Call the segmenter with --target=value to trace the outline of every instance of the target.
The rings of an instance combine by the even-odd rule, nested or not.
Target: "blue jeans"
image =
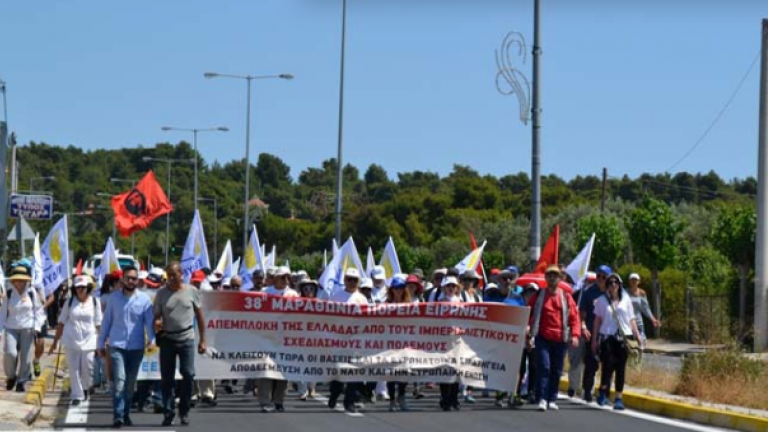
[[[144,353],[144,349],[134,350],[128,350],[114,347],[110,347],[109,352],[111,363],[112,378],[113,384],[112,390],[113,404],[113,412],[115,420],[128,418],[130,412],[136,380],[140,368]]]
[[[556,403],[560,378],[562,373],[567,346],[566,342],[555,342],[547,340],[538,335],[535,340],[536,382],[536,400],[537,404],[543,400]]]
[[[160,351],[160,365],[162,394],[165,417],[175,417],[175,388],[176,358],[179,358],[179,371],[182,376],[179,399],[179,413],[183,418],[189,415],[193,383],[195,374],[194,361],[196,344],[194,339],[189,339],[185,341],[174,341],[164,337],[158,340]]]

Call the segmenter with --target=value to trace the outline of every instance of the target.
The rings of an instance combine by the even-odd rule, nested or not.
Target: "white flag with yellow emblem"
[[[195,213],[185,245],[182,255],[181,266],[184,282],[189,283],[192,273],[197,270],[204,268],[210,268],[210,264],[206,242],[203,227],[200,216],[199,211],[195,211]]]
[[[254,224],[247,247],[244,254],[244,259],[240,267],[239,274],[242,280],[241,291],[249,291],[253,286],[252,278],[253,272],[259,269],[265,270],[265,261],[263,252],[264,250],[260,244],[257,230]]]
[[[402,272],[395,246],[392,238],[390,237],[384,249],[379,265],[384,268],[387,285],[390,285],[394,275]]]
[[[101,261],[98,267],[94,269],[94,272],[98,282],[99,287],[105,277],[115,271],[121,269],[117,256],[117,252],[114,245],[113,239],[109,237],[102,255]],[[100,290],[96,290],[96,295],[100,296]]]
[[[61,283],[67,281],[71,267],[69,260],[68,231],[67,219],[66,215],[54,225],[42,245],[43,279],[44,294],[47,296],[56,290]]]
[[[465,270],[475,270],[482,259],[482,255],[485,247],[488,241],[486,241],[479,247],[475,249],[468,255],[458,263],[455,267],[461,275]]]
[[[356,268],[360,274],[364,274],[364,269],[352,238],[350,237],[338,251],[324,271],[320,278],[319,282],[323,289],[324,299],[331,298],[334,292],[344,289],[343,276],[349,268]]]

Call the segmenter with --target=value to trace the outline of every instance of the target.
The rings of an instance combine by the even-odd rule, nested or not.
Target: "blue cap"
[[[602,266],[599,266],[596,273],[603,273],[607,275],[609,275],[613,273],[611,268],[609,266],[605,265],[600,265]]]
[[[391,282],[390,286],[394,288],[401,288],[405,287],[407,281],[403,278],[398,276],[399,277],[394,277]]]
[[[518,268],[515,266],[509,266],[505,268],[504,271],[513,273],[518,274],[519,274]]]

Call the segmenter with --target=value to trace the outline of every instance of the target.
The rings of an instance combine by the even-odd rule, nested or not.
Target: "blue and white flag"
[[[189,283],[192,273],[197,270],[204,268],[210,268],[210,264],[205,237],[203,227],[198,209],[196,210],[184,248],[181,261],[181,268],[184,282]]]
[[[350,237],[338,251],[324,271],[320,278],[319,282],[323,289],[322,294],[322,298],[326,299],[330,298],[336,291],[344,289],[343,276],[348,269],[355,267],[362,276],[365,272],[352,237]]]
[[[264,250],[260,243],[257,230],[254,224],[252,230],[248,244],[244,253],[244,259],[243,259],[239,269],[239,274],[242,280],[241,291],[248,291],[253,287],[252,276],[254,271],[261,268],[264,272],[266,264],[263,252]]]
[[[68,227],[66,215],[54,225],[43,243],[41,252],[42,254],[43,281],[44,293],[46,297],[55,291],[63,282],[67,281],[71,267],[69,260]]]

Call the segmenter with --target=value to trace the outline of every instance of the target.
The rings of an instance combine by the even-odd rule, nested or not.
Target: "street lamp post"
[[[253,75],[241,75],[223,74],[211,72],[205,72],[204,77],[209,79],[216,78],[227,78],[245,80],[247,81],[247,109],[245,155],[245,178],[243,240],[243,254],[247,247],[248,236],[249,205],[250,193],[249,187],[250,149],[250,131],[251,109],[251,82],[256,79],[278,79],[291,80],[295,77],[290,74],[268,75],[255,76]]]
[[[168,164],[168,197],[169,203],[171,200],[171,179],[172,165],[173,163],[194,162],[193,160],[182,159],[178,159],[156,158],[146,156],[142,158],[144,162],[150,162],[152,161],[166,163]],[[171,212],[168,212],[166,219],[166,234],[165,257],[165,264],[167,267],[169,260],[169,254],[170,224],[170,216]]]
[[[34,193],[35,190],[34,187],[35,180],[55,180],[55,176],[44,176],[40,177],[34,177],[30,179],[30,192]]]
[[[195,155],[194,160],[194,209],[197,210],[198,192],[198,160],[199,160],[197,148],[197,137],[199,132],[227,132],[230,130],[226,127],[202,128],[182,128],[165,126],[160,129],[166,131],[172,131],[193,132],[193,146]]]
[[[114,242],[117,242],[117,235],[116,231],[117,225],[116,217],[114,217],[113,230],[112,237]],[[99,197],[103,197],[110,198],[111,200],[112,194],[99,192],[101,193],[99,193],[95,194]]]
[[[212,201],[214,206],[214,215],[213,219],[214,235],[214,257],[218,257],[218,249],[217,245],[218,235],[217,229],[218,223],[218,214],[217,199],[215,198],[201,197],[196,200],[203,201]]]
[[[132,188],[132,189],[136,187],[135,186],[138,180],[131,179],[111,178],[110,177],[110,182],[115,183],[130,183]],[[135,233],[131,233],[131,255],[135,257]]]

